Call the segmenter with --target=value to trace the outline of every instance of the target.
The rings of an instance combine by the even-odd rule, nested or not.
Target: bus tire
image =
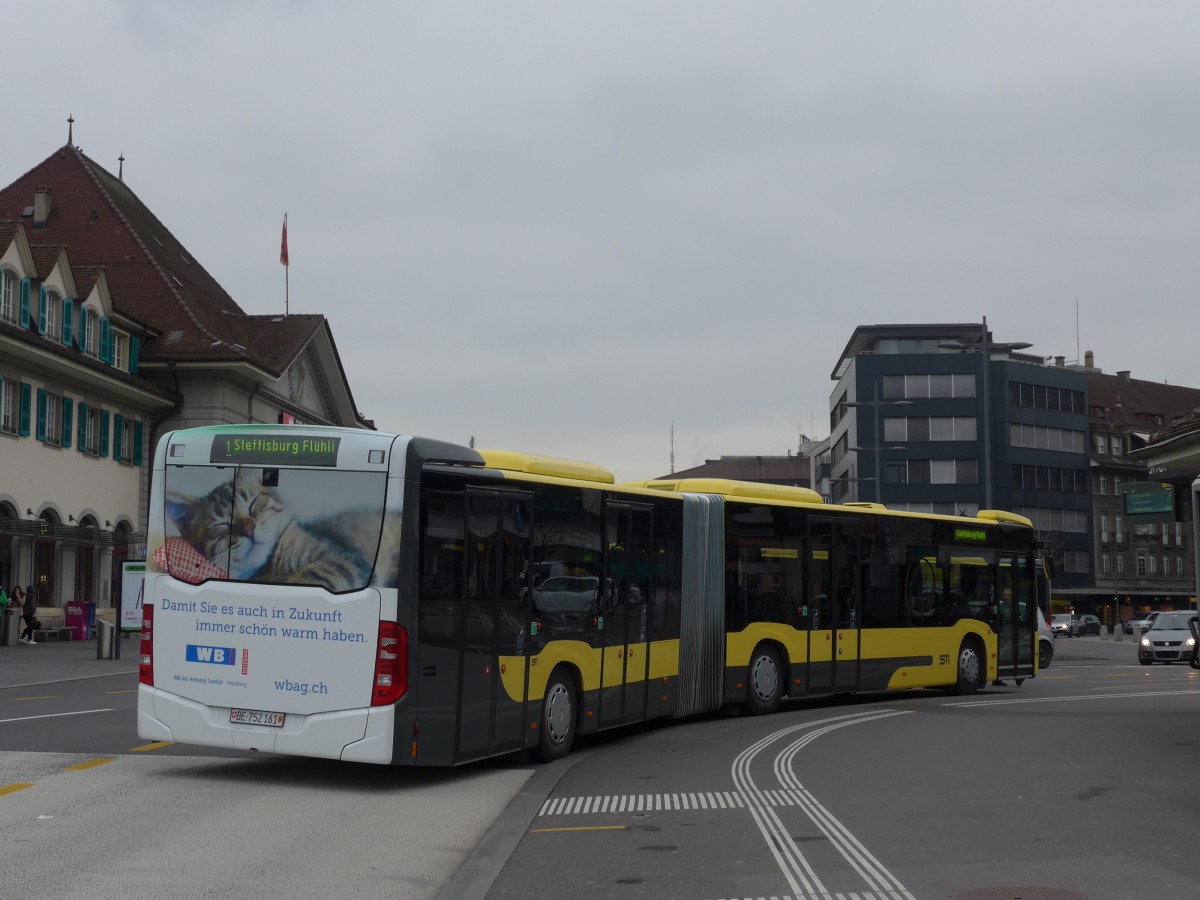
[[[560,666],[553,671],[546,688],[539,725],[538,755],[543,761],[548,762],[563,758],[570,752],[577,729],[577,694],[574,680],[565,668]]]
[[[971,638],[966,638],[958,650],[956,683],[953,688],[953,692],[959,695],[968,695],[976,693],[985,682],[986,678],[985,661],[978,641]]]
[[[746,712],[753,715],[763,715],[773,713],[779,706],[782,698],[785,674],[777,651],[769,644],[761,644],[755,648],[747,668],[746,679],[746,695],[743,706]]]

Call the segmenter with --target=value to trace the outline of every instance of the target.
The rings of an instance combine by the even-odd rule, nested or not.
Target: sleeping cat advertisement
[[[175,577],[193,584],[215,579],[259,583],[312,584],[338,594],[372,585],[395,586],[397,576],[399,522],[385,514],[386,477],[383,473],[249,467],[192,467],[169,470],[166,496],[167,516],[166,546],[154,550],[156,561]]]

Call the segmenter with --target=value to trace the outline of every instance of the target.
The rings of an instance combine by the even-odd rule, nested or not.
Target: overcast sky
[[[669,472],[672,422],[677,471],[723,455],[795,453],[801,434],[827,435],[831,369],[858,324],[988,321],[997,340],[1033,342],[1028,352],[1076,360],[1090,349],[1103,371],[1200,387],[1195,320],[1200,214],[1200,4],[1193,2],[647,2],[140,2],[43,0],[5,7],[3,29],[10,60],[0,181],[8,183],[65,144],[70,114],[77,146],[114,174],[123,153],[125,180],[248,313],[284,311],[284,270],[278,260],[282,215],[289,214],[290,311],[327,315],[360,410],[381,429],[598,462],[626,481]]]

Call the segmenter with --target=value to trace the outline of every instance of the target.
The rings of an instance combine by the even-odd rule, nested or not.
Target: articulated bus
[[[154,459],[139,678],[138,733],[144,739],[384,764],[453,765],[525,749],[552,760],[568,753],[576,736],[657,717],[683,717],[729,706],[764,715],[788,699],[926,687],[972,694],[992,680],[1036,675],[1035,537],[1029,520],[1000,510],[959,517],[902,512],[874,504],[828,505],[811,490],[747,482],[686,479],[619,484],[600,466],[512,452],[479,450],[418,437],[325,427],[250,425],[177,430],[161,438]]]

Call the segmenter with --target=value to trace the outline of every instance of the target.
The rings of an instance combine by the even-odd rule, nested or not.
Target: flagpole
[[[282,229],[280,261],[285,267],[285,318],[289,313],[290,296],[289,273],[290,266],[289,261],[287,238],[287,213],[285,212]]]

